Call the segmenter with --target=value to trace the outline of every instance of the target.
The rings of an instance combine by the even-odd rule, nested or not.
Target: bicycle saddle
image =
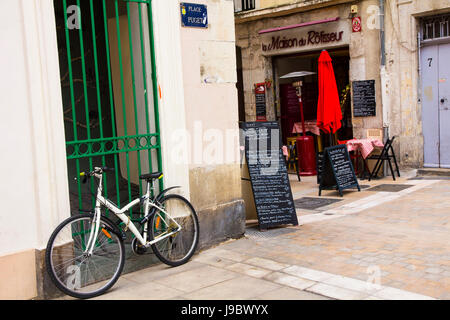
[[[143,174],[140,177],[140,179],[145,180],[151,180],[158,179],[162,178],[163,174],[162,172],[153,172],[155,173]]]

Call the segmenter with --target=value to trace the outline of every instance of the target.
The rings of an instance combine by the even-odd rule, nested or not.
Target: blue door
[[[450,168],[450,105],[449,101],[450,97],[450,44],[438,44],[427,46],[421,49],[421,59],[422,99],[422,117],[424,141],[424,167],[446,168]]]

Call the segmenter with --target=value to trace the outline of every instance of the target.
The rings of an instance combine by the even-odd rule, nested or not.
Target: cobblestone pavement
[[[254,232],[244,240],[234,242],[223,246],[224,249],[246,252],[282,263],[293,264],[315,270],[341,275],[349,278],[378,283],[382,285],[441,299],[450,299],[450,248],[448,244],[450,240],[450,180],[430,181],[410,180],[396,183],[409,183],[416,186],[395,195],[384,191],[371,196],[363,197],[358,201],[319,213],[299,217],[299,222],[312,221],[299,227],[290,227],[272,238],[268,235],[264,237]],[[357,202],[370,208],[361,209],[354,205]],[[310,219],[322,214],[323,219]]]
[[[324,192],[322,198],[343,200],[312,210],[297,210],[300,226],[286,226],[265,231],[249,226],[244,238],[228,241],[213,248],[197,253],[189,263],[176,268],[170,268],[162,264],[122,276],[112,290],[97,299],[298,299],[450,299],[450,224],[450,180],[415,180],[386,178],[373,182],[361,181],[369,187],[385,184],[399,184],[408,185],[398,192],[374,191],[364,188],[361,192],[347,191],[342,199],[333,191]],[[301,184],[293,187],[294,198],[317,197],[317,191],[313,179],[303,179]]]

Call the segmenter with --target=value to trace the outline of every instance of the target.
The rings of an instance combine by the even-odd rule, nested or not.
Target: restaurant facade
[[[292,81],[302,80],[302,100],[307,134],[314,136],[316,152],[328,143],[322,132],[321,139],[316,124],[318,89],[318,59],[321,52],[326,49],[332,58],[343,118],[342,127],[338,132],[337,140],[373,138],[383,140],[395,135],[394,148],[401,167],[449,167],[446,153],[450,152],[443,123],[445,116],[447,75],[437,73],[443,69],[435,65],[432,73],[426,73],[424,66],[429,59],[438,59],[441,66],[450,56],[445,50],[448,42],[448,14],[450,7],[450,1],[427,1],[375,0],[347,1],[323,0],[319,1],[255,1],[253,6],[240,5],[241,1],[235,1],[236,42],[238,55],[238,72],[241,121],[276,121],[280,123],[283,142],[287,143],[296,135],[300,120],[300,111]],[[254,88],[265,85],[265,102],[256,101]],[[282,79],[285,74],[304,71],[314,73],[297,79]],[[435,55],[424,57],[424,53]]]

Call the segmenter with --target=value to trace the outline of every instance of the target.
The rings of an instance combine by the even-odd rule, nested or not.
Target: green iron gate
[[[80,171],[91,170],[96,166],[106,166],[116,168],[115,174],[105,176],[103,189],[107,197],[118,205],[122,206],[145,192],[145,187],[138,177],[143,173],[161,170],[161,150],[158,108],[157,85],[155,71],[155,59],[153,39],[151,0],[54,0],[61,76],[70,196],[72,211],[92,208],[95,200],[94,194],[97,186],[93,180],[89,186],[83,186],[77,178]],[[136,214],[131,211],[130,215],[133,220],[137,219]],[[159,188],[163,188],[161,180]]]

